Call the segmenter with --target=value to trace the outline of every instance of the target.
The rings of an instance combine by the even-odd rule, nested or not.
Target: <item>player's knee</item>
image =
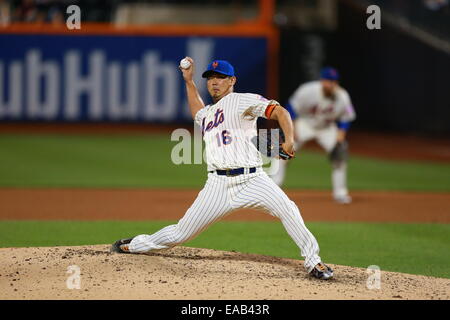
[[[272,205],[272,211],[278,215],[279,215],[283,212],[286,211],[286,207],[287,207],[285,202],[278,200],[274,199]]]
[[[300,210],[294,201],[290,200],[290,213],[294,219],[295,218],[301,217]]]
[[[271,210],[270,210],[272,215],[280,219],[282,219],[285,217],[289,216],[294,215],[295,210],[293,208],[290,200],[278,199],[274,199],[272,203]]]

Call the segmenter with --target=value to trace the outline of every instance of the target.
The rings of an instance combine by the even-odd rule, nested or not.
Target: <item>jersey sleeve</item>
[[[342,111],[340,115],[338,116],[337,121],[342,122],[351,122],[355,120],[356,118],[356,114],[349,95],[344,89],[341,93],[340,99],[339,103],[342,104]]]
[[[280,104],[276,100],[269,100],[260,95],[254,94],[242,94],[240,98],[238,111],[241,116],[245,119],[251,120],[260,117],[268,119],[270,116],[275,106]]]
[[[202,121],[203,119],[206,115],[207,107],[204,107],[198,111],[197,112],[195,115],[194,119],[195,123],[196,123],[200,126],[202,125]]]

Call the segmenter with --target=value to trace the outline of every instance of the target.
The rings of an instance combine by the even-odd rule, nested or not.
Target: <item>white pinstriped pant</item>
[[[184,216],[177,224],[168,226],[151,235],[139,235],[133,238],[129,246],[130,253],[143,253],[155,250],[167,249],[185,242],[193,238],[213,223],[224,217],[236,209],[243,208],[261,209],[280,219],[285,229],[300,249],[301,253],[305,260],[304,265],[308,272],[321,260],[319,256],[319,247],[315,238],[305,225],[298,208],[287,196],[269,177],[262,169],[258,168],[256,173],[239,175],[234,177],[220,176],[215,173],[209,173],[206,184]]]

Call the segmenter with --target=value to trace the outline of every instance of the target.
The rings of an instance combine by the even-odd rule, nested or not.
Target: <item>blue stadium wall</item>
[[[195,78],[199,89],[205,101],[209,102],[204,80],[200,76],[212,59],[226,59],[234,65],[238,79],[236,87],[236,92],[250,92],[267,95],[267,39],[263,37],[206,37],[95,35],[78,35],[0,34],[0,121],[7,122],[15,121],[26,122],[141,122],[164,123],[191,121],[186,99],[184,83],[178,64],[183,57],[192,56],[196,62],[196,71]]]

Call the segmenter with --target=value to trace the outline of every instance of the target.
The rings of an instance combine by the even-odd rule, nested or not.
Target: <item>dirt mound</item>
[[[227,299],[240,300],[267,299],[271,300],[288,299],[450,299],[450,279],[445,279],[381,271],[381,289],[367,289],[367,280],[369,276],[365,269],[334,265],[335,277],[332,281],[319,281],[308,276],[302,267],[302,261],[250,254],[183,247],[178,247],[162,252],[145,255],[131,255],[110,253],[108,245],[90,246],[22,248],[0,248],[0,299],[145,299],[160,300]],[[76,277],[78,270],[80,275],[78,283]]]

